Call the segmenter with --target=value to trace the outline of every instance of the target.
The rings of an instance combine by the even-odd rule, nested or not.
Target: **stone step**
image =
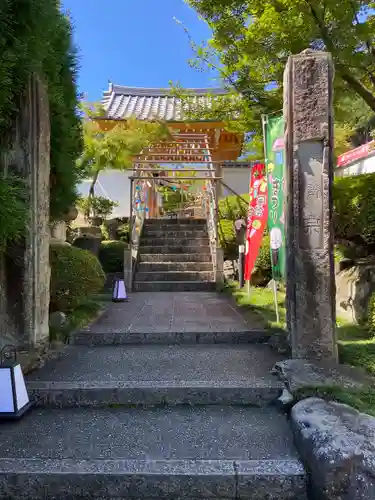
[[[192,254],[201,252],[206,254],[210,252],[209,245],[197,245],[196,243],[192,243],[188,245],[181,245],[177,242],[173,245],[162,245],[158,246],[154,245],[150,246],[143,245],[141,240],[141,244],[139,248],[139,253],[150,254],[184,254],[188,253]]]
[[[165,237],[157,238],[142,237],[141,240],[140,247],[157,246],[185,246],[188,248],[200,248],[203,246],[209,246],[209,241],[208,237],[202,238],[197,238],[193,237],[192,239],[182,238],[183,239],[173,238],[163,238]]]
[[[136,282],[196,282],[202,281],[205,282],[214,282],[214,273],[211,269],[211,271],[162,271],[136,272],[135,279]]]
[[[154,238],[173,238],[182,239],[186,238],[190,240],[190,239],[195,238],[203,238],[207,237],[207,230],[196,229],[184,230],[173,230],[169,229],[161,230],[157,230],[151,229],[144,229],[141,237]]]
[[[43,500],[49,498],[54,500],[101,499],[148,499],[215,499],[250,498],[260,500],[306,499],[306,474],[293,444],[293,438],[285,416],[272,409],[225,407],[212,407],[183,407],[146,409],[128,408],[72,408],[66,409],[36,408],[19,423],[2,423],[0,433],[2,457],[0,461],[0,498]]]
[[[168,271],[191,271],[195,272],[204,271],[211,271],[212,273],[213,267],[212,262],[142,262],[138,264],[138,272],[142,273],[155,271],[164,273]]]
[[[31,395],[39,406],[70,407],[78,406],[101,407],[119,404],[128,406],[179,405],[248,405],[265,406],[273,403],[281,393],[283,386],[271,373],[271,369],[279,359],[266,345],[244,345],[155,345],[88,347],[68,346],[61,357],[50,362],[36,373],[27,377],[27,384]]]
[[[162,219],[146,219],[143,226],[155,226],[153,227],[160,226],[192,226],[196,227],[202,226],[206,226],[206,219],[195,219],[191,218],[177,219],[170,219],[168,218]]]
[[[149,329],[145,328],[136,328],[129,332],[127,331],[78,331],[71,335],[70,340],[70,345],[91,346],[104,346],[143,345],[205,345],[218,344],[235,345],[264,343],[268,341],[271,335],[269,331],[260,329],[243,330],[233,331],[224,331],[217,329],[213,329],[209,331],[200,330],[186,325],[184,329],[176,327],[170,331],[166,328],[162,330],[161,328]]]
[[[213,291],[217,288],[215,282],[205,281],[160,281],[134,281],[132,290],[135,292],[180,292],[203,291]]]
[[[193,225],[182,224],[178,225],[154,224],[150,225],[146,223],[143,227],[143,231],[147,233],[147,232],[152,231],[162,231],[193,232],[197,231],[199,232],[203,232],[207,233],[207,224]]]
[[[140,249],[139,258],[140,263],[205,263],[210,263],[212,266],[212,259],[211,255],[209,251],[205,253],[170,253],[166,254],[150,253],[146,253],[143,248],[143,253]]]

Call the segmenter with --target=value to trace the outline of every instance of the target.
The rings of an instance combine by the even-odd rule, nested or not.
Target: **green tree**
[[[213,110],[217,116],[222,111],[224,115],[232,107],[233,112],[226,115],[229,123],[235,116],[244,131],[255,131],[248,143],[249,151],[258,155],[261,150],[261,115],[282,110],[282,88],[283,72],[289,55],[298,53],[307,48],[331,51],[334,60],[336,73],[335,84],[336,132],[337,154],[348,148],[348,142],[358,127],[366,128],[369,120],[375,113],[375,52],[373,2],[354,0],[260,0],[185,0],[208,24],[212,31],[212,39],[200,46],[196,45],[184,27],[197,57],[189,63],[198,69],[215,69],[223,81],[231,90],[229,95],[214,99],[216,103]],[[191,112],[203,112],[193,109],[190,102]],[[181,96],[183,89],[177,89]],[[184,100],[190,97],[184,93]]]
[[[167,127],[164,123],[144,121],[133,119],[118,122],[115,127],[107,131],[102,130],[99,125],[99,119],[105,118],[105,110],[99,105],[94,105],[82,104],[83,118],[83,131],[84,145],[83,152],[78,161],[78,166],[81,171],[83,176],[91,179],[89,191],[89,197],[95,197],[95,186],[100,172],[106,169],[126,170],[132,167],[134,156],[138,155],[144,148],[154,143],[167,139],[170,135]]]
[[[354,0],[186,0],[208,22],[213,34],[208,47],[216,51],[222,64],[221,73],[226,80],[249,97],[263,103],[278,93],[281,85],[284,67],[289,55],[298,53],[307,48],[331,51],[335,64],[337,77],[362,98],[373,111],[375,111],[375,71],[374,16],[371,10],[375,5],[372,1]],[[276,89],[271,91],[266,88],[276,82]],[[201,47],[201,54],[207,59],[205,51]]]

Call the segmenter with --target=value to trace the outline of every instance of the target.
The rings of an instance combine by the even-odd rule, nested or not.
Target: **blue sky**
[[[185,87],[206,87],[219,86],[213,73],[196,71],[188,66],[188,60],[192,55],[188,39],[182,28],[176,24],[173,17],[179,19],[188,29],[194,40],[199,43],[208,39],[210,35],[209,29],[203,21],[199,20],[195,12],[181,0],[63,0],[63,9],[69,11],[73,19],[75,31],[75,42],[79,49],[80,65],[79,89],[86,94],[90,101],[101,99],[103,90],[108,90],[108,80],[121,85],[143,87],[168,87],[168,81],[178,82]]]

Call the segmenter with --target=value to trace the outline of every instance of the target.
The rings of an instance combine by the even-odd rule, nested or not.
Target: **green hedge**
[[[101,266],[98,260],[91,252],[74,247],[70,245],[61,245],[57,244],[50,247],[51,280],[50,297],[50,305],[51,311],[60,311],[65,312],[72,311],[86,300],[88,296],[100,292],[104,285],[105,279],[105,275]]]
[[[334,216],[334,234],[336,238],[361,242],[365,245],[371,245],[375,244],[375,174],[363,174],[363,175],[340,178],[335,179],[333,190]]]
[[[124,250],[129,247],[125,242],[121,241],[109,240],[107,241],[102,241],[99,253],[99,260],[103,268],[104,272],[111,273],[122,272],[124,267]]]
[[[370,298],[367,308],[367,325],[369,332],[373,338],[374,336],[375,338],[375,293],[373,293]]]
[[[271,279],[272,277],[272,271],[270,251],[270,237],[268,231],[266,231],[263,237],[262,242],[257,259],[255,264],[255,268],[254,272],[259,271],[263,277]]]

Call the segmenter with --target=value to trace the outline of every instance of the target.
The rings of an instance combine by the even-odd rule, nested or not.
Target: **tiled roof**
[[[126,119],[132,117],[142,120],[147,120],[158,119],[168,121],[179,121],[184,119],[184,115],[182,103],[180,99],[172,95],[171,89],[153,88],[143,88],[129,87],[110,84],[109,89],[103,93],[103,104],[107,112],[107,117],[113,119]],[[187,89],[194,98],[194,107],[198,105],[205,107],[209,106],[211,98],[206,94],[217,95],[224,95],[228,92],[224,89],[210,88],[202,89]]]

